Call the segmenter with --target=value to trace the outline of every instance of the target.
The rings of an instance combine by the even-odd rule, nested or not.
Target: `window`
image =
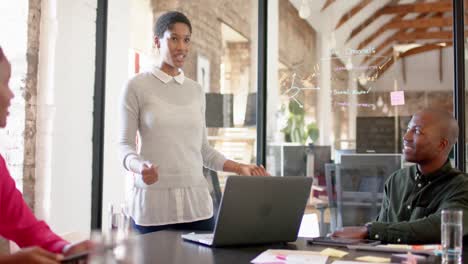
[[[266,165],[271,174],[287,176],[291,175],[314,176],[315,180],[316,197],[325,199],[325,164],[333,162],[340,163],[341,154],[358,154],[376,155],[393,153],[402,154],[402,136],[413,113],[428,107],[438,108],[453,112],[453,84],[452,9],[451,1],[348,1],[276,0],[268,2],[268,83]]]

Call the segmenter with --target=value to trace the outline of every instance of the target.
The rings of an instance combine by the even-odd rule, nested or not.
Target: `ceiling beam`
[[[417,47],[410,49],[406,51],[399,55],[399,57],[407,57],[430,51],[449,47],[453,45],[452,41],[448,42],[446,42],[445,45],[440,45],[440,43],[431,43],[427,44]]]
[[[432,39],[445,40],[452,40],[453,36],[453,32],[451,30],[449,31],[437,31],[415,32],[411,32],[401,33],[397,35],[395,40],[403,42],[404,41],[426,40]],[[468,31],[465,31],[465,35],[468,35]]]
[[[366,57],[363,63],[366,61],[370,60],[370,58],[374,58],[374,60],[368,64],[370,65],[368,66],[381,66],[385,63],[384,62],[389,60],[393,55],[393,48],[391,47],[386,50],[380,55],[376,56],[370,56]]]
[[[415,34],[420,34],[426,32],[427,32],[427,28],[425,29],[419,28],[410,32],[406,29],[401,29],[397,31],[397,32],[393,34],[381,43],[379,44],[375,50],[375,54],[377,54],[387,46],[394,42],[396,42],[400,34],[410,33]],[[391,47],[385,51],[383,55],[388,56],[392,55],[393,51],[393,47]],[[445,14],[441,12],[440,12],[433,14],[432,17],[441,17]],[[421,14],[416,18],[431,17],[431,16],[431,15],[425,14]],[[370,60],[371,56],[367,56],[369,57],[365,57],[362,63],[364,63]],[[381,61],[375,60],[374,61],[373,65],[380,65]],[[403,40],[405,41],[399,41],[402,42],[408,42],[408,40]],[[383,60],[385,59],[380,59]]]
[[[327,0],[323,7],[322,6],[321,12],[322,12],[327,8],[334,2],[336,1],[334,0]]]
[[[410,49],[404,52],[399,54],[398,56],[394,56],[388,57],[388,59],[378,66],[378,69],[373,71],[369,76],[377,76],[377,79],[378,78],[384,74],[390,67],[390,66],[394,64],[396,60],[407,57],[430,51],[434,50],[441,49],[452,46],[453,44],[452,42],[448,42],[444,45],[446,46],[441,46],[440,43],[432,43]]]
[[[388,22],[382,26],[376,31],[365,39],[365,40],[361,42],[359,46],[364,47],[368,45],[370,43],[381,34],[384,32],[383,29],[388,23],[394,22],[399,20],[405,17],[407,15],[405,14],[399,14],[397,15],[396,15]],[[416,0],[416,3],[419,3],[425,1],[423,0]]]
[[[373,22],[382,16],[383,13],[382,12],[386,7],[397,4],[400,0],[391,0],[390,2],[376,11],[364,21],[351,31],[351,32],[346,41],[347,42],[348,42],[354,37],[359,34],[362,30],[368,26]]]
[[[441,1],[439,2],[425,2],[421,3],[403,4],[399,5],[387,6],[382,10],[382,14],[398,14],[415,13],[419,13],[442,12],[447,12],[452,11],[452,1]]]
[[[375,54],[377,54],[387,46],[396,41],[398,41],[398,37],[402,34],[410,33],[413,34],[422,34],[428,31],[426,30],[428,29],[416,29],[408,33],[408,29],[401,29],[387,38],[382,43],[377,46],[375,50]],[[433,18],[438,17],[442,17],[443,13],[441,12],[437,12],[439,13],[436,13],[432,16]],[[417,18],[429,17],[431,15],[425,14],[419,14]],[[367,62],[370,58],[371,57],[366,57],[363,61],[363,63]],[[405,41],[399,41],[402,42],[407,42]]]
[[[390,21],[381,27],[372,34],[366,39],[358,45],[358,49],[362,49],[368,45],[379,36],[388,29],[388,25],[400,19],[406,15],[402,14],[401,14],[396,16]],[[393,34],[384,41],[384,43],[390,43],[395,40],[398,35],[399,34],[404,33],[408,30],[405,28],[406,29],[401,29],[395,33]],[[429,16],[426,14],[420,14],[415,18],[418,19],[426,18]],[[442,13],[438,13],[433,16],[433,18],[437,18],[442,16],[444,14]],[[377,54],[382,47],[382,44],[381,44],[376,48],[376,52]],[[418,30],[420,29],[415,29]]]
[[[387,25],[392,22],[397,21],[404,17],[406,15],[401,14],[401,15],[396,16],[384,25],[382,26],[369,36],[365,39],[358,45],[358,49],[361,49],[367,46],[374,40],[384,32]]]
[[[421,18],[409,20],[403,20],[403,19],[389,23],[384,27],[384,30],[388,29],[392,29],[415,28],[419,28],[442,27],[447,27],[452,26],[452,18],[451,16],[449,17],[425,18]]]
[[[345,23],[360,11],[370,3],[373,1],[371,0],[360,0],[362,1],[357,4],[349,11],[344,14],[343,14],[335,28],[335,30],[342,26]]]
[[[381,50],[382,50],[387,46],[395,41],[395,36],[398,34],[396,33],[392,35],[391,35],[375,48],[375,53],[373,54],[379,54]],[[372,59],[372,56],[369,56],[365,57],[362,63],[365,63],[370,60],[371,57]],[[386,53],[388,53],[388,50],[386,50]],[[387,56],[389,55],[385,55],[383,56]]]

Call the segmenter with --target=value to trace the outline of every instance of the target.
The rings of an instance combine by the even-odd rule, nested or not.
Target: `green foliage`
[[[318,139],[319,135],[319,131],[316,123],[309,123],[306,127],[305,122],[305,112],[303,108],[298,103],[294,101],[290,101],[288,107],[289,112],[289,116],[287,122],[287,126],[282,129],[282,131],[285,135],[285,142],[295,142],[305,144],[309,137],[313,143]]]

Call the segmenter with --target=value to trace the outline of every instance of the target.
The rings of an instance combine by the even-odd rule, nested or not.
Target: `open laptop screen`
[[[295,241],[296,240],[302,218],[310,192],[313,178],[305,177],[230,176],[227,181],[221,204],[215,229],[213,244],[216,246],[229,245],[261,244],[267,243]]]

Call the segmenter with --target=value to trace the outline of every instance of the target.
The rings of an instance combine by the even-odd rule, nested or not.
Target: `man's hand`
[[[89,251],[90,251],[94,248],[94,244],[89,240],[85,240],[80,242],[71,244],[68,246],[64,252],[65,256],[68,256],[84,252]]]
[[[270,175],[265,169],[262,165],[258,166],[253,164],[245,165],[247,164],[240,164],[238,173],[239,175],[252,176],[270,176]]]
[[[0,263],[3,264],[23,263],[42,264],[58,264],[63,258],[63,256],[59,254],[55,254],[38,247],[32,247],[30,248],[26,248],[19,251],[13,254],[0,257]]]
[[[367,227],[363,226],[354,226],[350,227],[344,227],[342,230],[336,231],[331,235],[334,237],[351,238],[356,239],[363,239],[367,238],[368,234],[368,232]]]
[[[159,175],[158,172],[158,166],[154,166],[153,164],[149,164],[145,163],[141,171],[142,179],[145,184],[150,185],[156,183],[158,180]]]

